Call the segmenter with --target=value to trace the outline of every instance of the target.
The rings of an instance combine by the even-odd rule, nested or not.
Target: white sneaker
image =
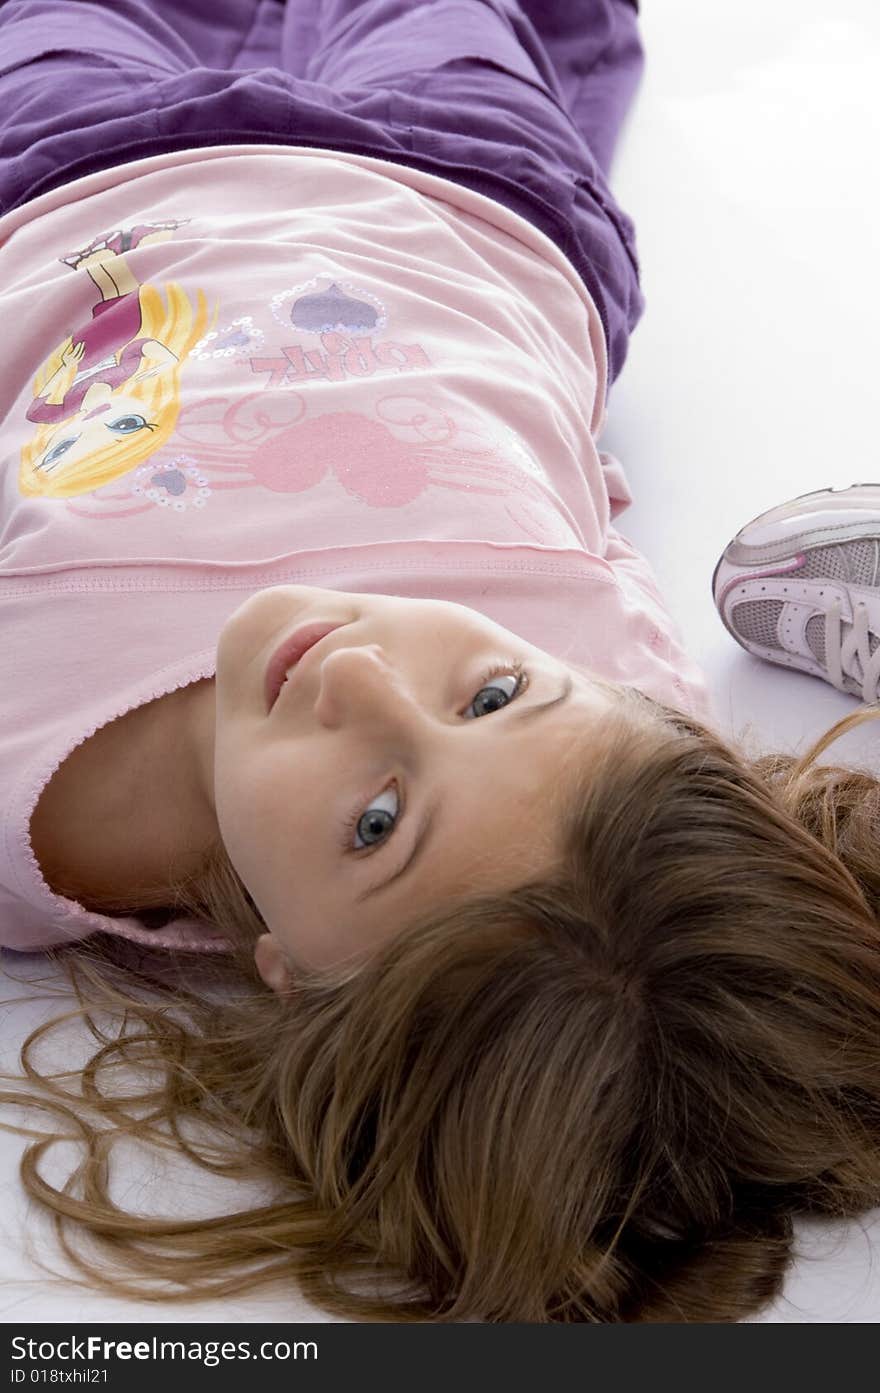
[[[865,483],[838,490],[830,488],[805,494],[762,513],[743,527],[725,548],[713,572],[712,588],[715,605],[727,629],[743,648],[762,659],[814,675],[868,703],[877,702],[880,667],[880,483]]]

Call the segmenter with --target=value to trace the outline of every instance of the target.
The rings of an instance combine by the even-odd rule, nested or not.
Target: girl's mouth
[[[267,714],[272,710],[279,693],[287,678],[289,669],[298,662],[307,651],[329,633],[342,626],[342,622],[313,622],[300,627],[283,641],[270,660],[266,670],[265,687]]]

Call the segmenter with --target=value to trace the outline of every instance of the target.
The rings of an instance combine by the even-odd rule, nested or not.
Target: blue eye
[[[108,429],[118,431],[123,434],[132,433],[143,428],[148,424],[143,416],[135,413],[123,415],[107,423]]]
[[[397,794],[390,785],[370,803],[366,809],[360,807],[346,819],[343,827],[341,844],[343,851],[362,851],[371,846],[375,847],[383,834],[395,830],[399,815],[383,805],[383,800],[392,799],[395,807],[400,803]],[[504,698],[503,702],[480,714],[491,714],[517,698],[528,685],[528,679],[524,672],[522,663],[511,661],[492,668],[482,675],[474,704],[484,691],[493,691]],[[515,678],[514,690],[509,694],[494,685],[494,679],[503,675]],[[352,835],[357,831],[362,840],[370,836],[376,836],[377,842],[364,841],[362,846],[351,847]],[[359,830],[363,822],[363,831]]]
[[[52,446],[42,460],[41,467],[44,467],[58,458],[66,452],[75,442],[80,436],[76,435],[65,439]]]

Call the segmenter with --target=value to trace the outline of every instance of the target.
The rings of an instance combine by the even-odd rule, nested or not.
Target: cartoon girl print
[[[98,237],[88,247],[59,259],[74,271],[86,271],[102,297],[92,310],[91,322],[71,334],[42,365],[34,382],[34,397],[26,417],[37,428],[22,448],[19,481],[23,495],[68,498],[90,492],[128,472],[159,449],[173,433],[180,409],[180,368],[208,326],[209,312],[203,291],[198,291],[195,306],[179,283],[165,283],[166,304],[156,286],[140,284],[125,261],[124,253],[144,244],[167,241],[184,221],[144,224]]]

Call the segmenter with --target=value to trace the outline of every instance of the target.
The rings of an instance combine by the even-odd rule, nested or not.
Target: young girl
[[[759,1309],[781,1288],[798,1213],[855,1214],[880,1202],[880,880],[874,847],[878,784],[870,775],[813,763],[831,740],[875,709],[843,720],[804,758],[748,758],[716,733],[703,674],[686,652],[647,563],[613,525],[632,497],[620,463],[596,447],[642,304],[632,224],[608,189],[612,151],[643,66],[635,0],[288,0],[150,0],[7,0],[0,12],[0,313],[11,329],[0,342],[4,680],[0,940],[9,950],[44,950],[68,967],[83,1009],[124,1008],[75,1091],[44,1081],[87,1150],[82,1196],[47,1184],[30,1149],[21,1172],[29,1194],[107,1248],[107,1266],[82,1268],[110,1292],[178,1299],[238,1292],[284,1277],[333,1313],[366,1320],[732,1321]],[[720,560],[713,585],[722,619],[745,647],[875,701],[877,492],[868,486],[788,504],[744,528]],[[79,1121],[91,1108],[116,1137],[169,1140],[210,1169],[267,1177],[274,1198],[247,1213],[168,1221],[124,1213],[109,1198],[105,1138]],[[107,1062],[154,1064],[159,1080],[136,1098],[94,1086]],[[183,1138],[182,1123],[203,1123],[212,1145]]]

